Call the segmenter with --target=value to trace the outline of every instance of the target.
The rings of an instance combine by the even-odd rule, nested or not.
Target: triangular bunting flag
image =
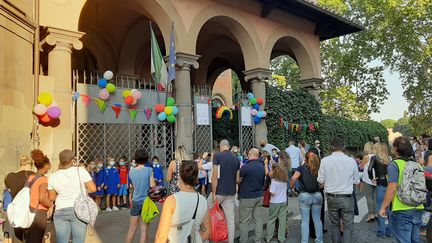
[[[137,114],[138,110],[134,109],[129,109],[130,119],[133,121],[135,121]]]
[[[289,123],[286,121],[284,121],[284,126],[287,131],[288,127]]]
[[[145,112],[144,110],[146,118],[149,120],[151,117],[152,113],[152,109],[151,108],[147,108],[146,110],[145,108]]]
[[[78,92],[73,92],[72,100],[75,101],[80,97],[80,93]]]
[[[314,124],[310,124],[309,127],[310,131],[314,132],[315,130],[315,128]]]
[[[92,98],[86,95],[82,94],[80,96],[84,105],[87,106],[88,106],[89,102],[90,104],[91,99]]]
[[[116,104],[111,107],[112,109],[116,114],[116,118],[118,118],[121,111],[121,105]]]
[[[100,112],[104,113],[102,112],[104,112],[106,108],[106,104],[105,101],[104,101],[100,99],[95,99],[95,102],[96,104],[99,108]]]

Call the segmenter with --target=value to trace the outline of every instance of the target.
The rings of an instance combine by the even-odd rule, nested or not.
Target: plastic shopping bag
[[[146,198],[143,204],[142,209],[141,215],[142,219],[145,223],[150,223],[158,214],[159,216],[159,211],[156,205],[150,198],[151,197],[146,197]]]
[[[211,229],[211,240],[214,242],[228,241],[228,229],[227,224],[223,210],[219,207],[219,204],[216,200],[213,209],[210,209]]]

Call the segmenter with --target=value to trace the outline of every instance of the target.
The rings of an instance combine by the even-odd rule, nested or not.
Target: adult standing
[[[137,166],[130,169],[129,176],[130,180],[134,188],[132,199],[132,204],[130,212],[130,224],[125,243],[129,243],[133,242],[136,231],[140,223],[141,216],[141,212],[144,201],[148,195],[148,192],[151,187],[155,186],[155,181],[153,176],[153,172],[151,167],[146,167],[145,165],[148,161],[149,157],[147,152],[143,149],[140,149],[135,152],[135,161]],[[148,241],[148,233],[150,229],[150,225],[143,222],[141,222],[141,233],[140,242],[144,243]]]
[[[279,153],[280,149],[273,145],[269,143],[268,142],[266,139],[264,139],[260,141],[261,150],[264,151],[269,152],[267,153],[272,154],[272,150],[275,149],[276,149]]]
[[[59,170],[52,174],[48,180],[48,187],[50,200],[55,201],[54,223],[57,243],[68,243],[72,232],[72,239],[74,243],[83,243],[85,240],[87,225],[76,217],[74,210],[74,203],[77,197],[84,191],[91,193],[96,192],[96,187],[88,172],[84,168],[79,167],[73,151],[69,150],[63,150],[59,155]]]
[[[239,188],[239,216],[240,238],[239,242],[242,243],[248,242],[249,222],[253,219],[255,230],[255,237],[254,241],[257,243],[261,243],[263,236],[263,218],[261,214],[263,196],[264,180],[267,173],[267,168],[268,160],[266,159],[265,166],[259,161],[259,150],[256,148],[251,148],[248,154],[249,162],[240,169]]]
[[[317,151],[318,156],[321,160],[323,156],[322,155],[321,149],[320,146],[320,142],[319,140],[315,140],[314,147]]]
[[[239,175],[240,164],[238,160],[230,151],[230,143],[225,139],[219,143],[220,151],[214,155],[212,174],[212,195],[208,199],[209,208],[213,207],[215,201],[217,200],[222,207],[226,218],[228,229],[228,243],[234,243],[235,225],[234,217],[235,215],[235,196],[237,187],[237,183]]]
[[[197,183],[198,169],[196,162],[192,161],[182,161],[179,172],[180,176],[179,185],[181,191],[167,197],[164,203],[156,236],[155,242],[184,242],[189,242],[187,238],[194,238],[196,243],[200,243],[209,237],[210,221],[207,212],[207,206],[206,199],[201,195],[195,191],[194,187]],[[187,208],[189,210],[183,210]]]
[[[375,155],[375,150],[373,142],[369,142],[365,144],[364,149],[364,154],[361,164],[362,169],[363,168],[364,172],[361,179],[362,179],[362,183],[361,188],[362,188],[366,198],[367,199],[368,215],[366,222],[372,222],[376,217],[376,209],[377,211],[376,203],[376,182],[371,180],[369,177],[368,172],[367,174],[371,158]]]
[[[32,158],[28,155],[22,155],[20,159],[20,167],[18,171],[9,173],[5,178],[4,182],[7,190],[11,193],[12,199],[16,198],[15,197],[24,186],[28,180],[29,176],[35,174],[32,170]],[[20,228],[14,228],[14,234],[18,241],[24,241],[24,230]]]
[[[376,155],[371,158],[371,161],[367,172],[370,179],[376,181],[377,185],[377,194],[376,203],[378,207],[378,211],[380,209],[384,199],[385,194],[387,187],[387,167],[392,158],[389,155],[387,145],[384,143],[377,143],[373,146],[375,146]],[[385,218],[379,215],[377,217],[378,221],[378,225],[377,236],[383,238],[387,237],[391,237],[392,233],[392,224],[390,219],[387,226],[385,223]],[[390,209],[387,209],[387,214],[390,218],[391,213]]]
[[[289,156],[291,160],[291,167],[292,171],[295,171],[301,164],[303,160],[302,153],[301,155],[301,150],[296,146],[295,145],[295,141],[291,140],[289,142],[289,147],[287,147],[285,151]],[[298,182],[296,182],[295,187],[297,190],[299,187],[299,186]],[[291,177],[291,174],[289,174],[289,181]]]
[[[343,152],[345,147],[344,141],[337,137],[330,142],[332,154],[323,158],[318,173],[317,181],[322,184],[324,184],[324,189],[327,195],[327,200],[330,223],[330,229],[333,243],[337,243],[341,242],[340,225],[341,219],[344,226],[343,242],[346,243],[353,242],[354,201],[352,197],[353,189],[353,184],[359,184],[359,173],[355,160],[347,155]]]
[[[182,145],[181,145],[176,148],[175,155],[175,160],[171,161],[168,168],[166,179],[170,183],[170,187],[169,188],[170,194],[173,194],[180,191],[180,188],[178,187],[179,173],[179,169],[182,161],[185,160],[189,160],[189,157],[187,153],[186,148]]]
[[[413,149],[407,137],[399,137],[394,140],[393,145],[394,152],[397,158],[389,163],[387,168],[388,178],[388,184],[383,202],[379,212],[380,216],[384,217],[388,217],[386,211],[390,204],[392,205],[392,217],[388,220],[392,220],[393,231],[393,235],[396,241],[400,243],[416,243],[420,242],[420,229],[422,221],[422,215],[424,206],[420,205],[416,207],[409,206],[400,201],[396,192],[402,179],[406,161],[412,160]]]

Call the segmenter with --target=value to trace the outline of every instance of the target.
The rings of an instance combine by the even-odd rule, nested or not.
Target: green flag
[[[162,55],[156,38],[153,31],[151,24],[150,23],[151,41],[151,73],[154,79],[157,83],[162,85],[165,88],[167,84],[168,76],[167,68]]]

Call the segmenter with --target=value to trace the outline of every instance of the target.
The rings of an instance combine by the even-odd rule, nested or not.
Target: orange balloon
[[[49,114],[45,114],[41,116],[38,116],[38,117],[40,121],[40,122],[44,123],[48,123],[52,120],[51,119],[48,115]]]
[[[165,106],[161,104],[157,104],[155,107],[155,111],[158,113],[164,112]]]

